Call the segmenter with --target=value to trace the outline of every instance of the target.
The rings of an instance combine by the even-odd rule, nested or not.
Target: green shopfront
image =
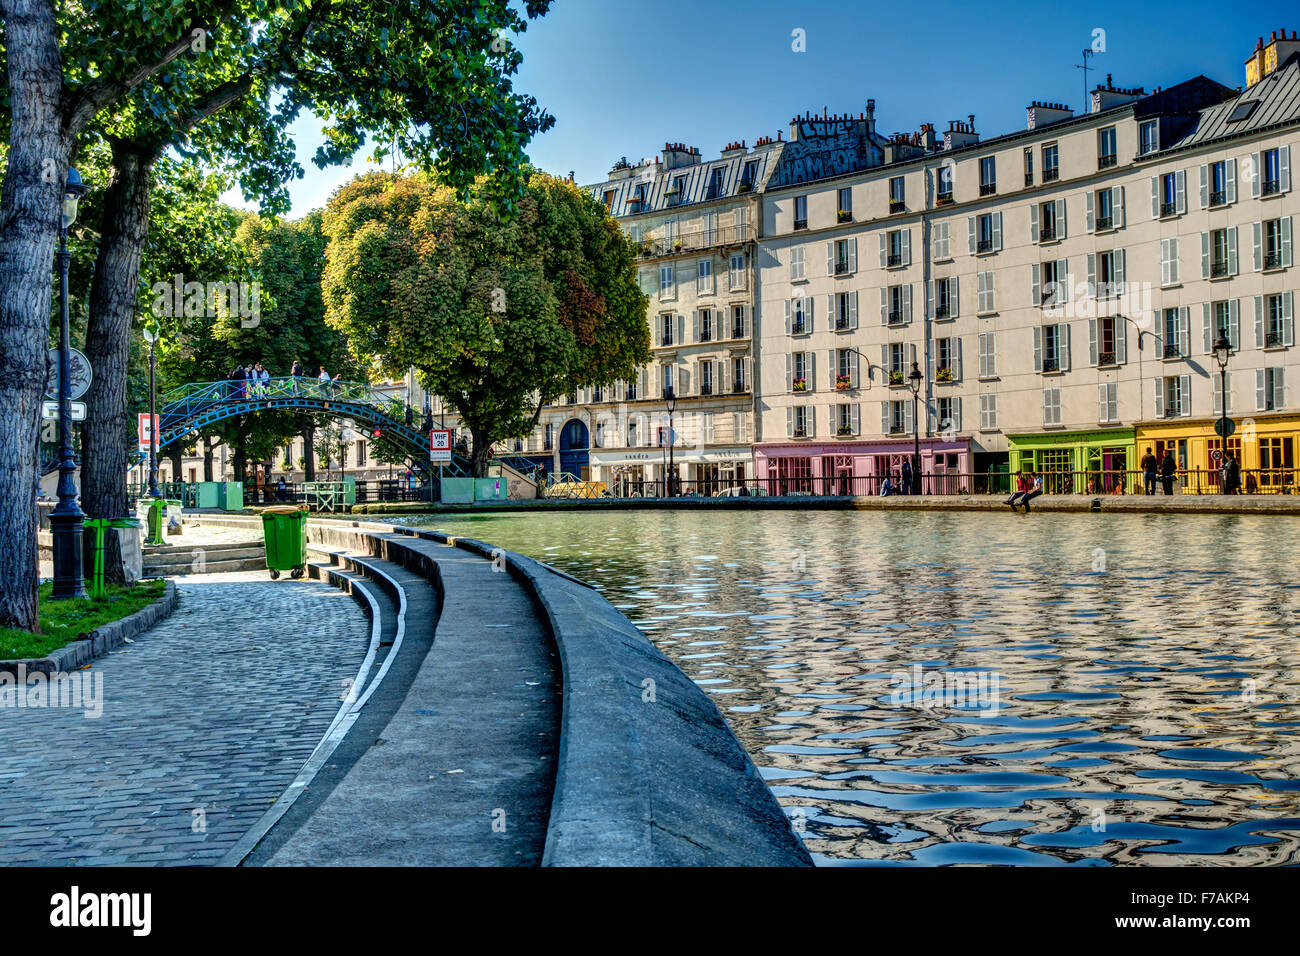
[[[1050,494],[1125,494],[1141,490],[1136,475],[1135,430],[1119,429],[1009,435],[1009,463],[1012,474],[1019,470],[1039,472],[1044,476],[1044,492]]]

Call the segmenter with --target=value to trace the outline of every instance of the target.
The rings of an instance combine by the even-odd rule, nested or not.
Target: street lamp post
[[[914,452],[913,465],[913,482],[916,490],[912,493],[920,493],[921,483],[921,463],[919,449],[919,422],[917,404],[920,388],[923,381],[923,376],[918,367],[918,363],[914,361],[908,378],[913,397]]]
[[[155,344],[159,333],[156,325],[149,323],[144,327],[143,334],[149,345],[150,391],[149,416],[150,438],[150,463],[148,495],[155,499],[161,496],[158,484],[158,474],[156,412],[156,375]]]
[[[1212,346],[1212,352],[1220,370],[1221,384],[1220,398],[1221,414],[1218,430],[1221,440],[1220,467],[1226,466],[1228,455],[1227,450],[1229,437],[1233,429],[1227,413],[1228,398],[1226,388],[1226,370],[1232,351],[1232,345],[1226,334],[1222,332]],[[1222,488],[1225,493],[1231,489]]]
[[[60,327],[58,384],[60,459],[57,491],[58,503],[50,515],[53,551],[52,599],[86,598],[82,552],[83,523],[85,516],[78,504],[78,491],[73,477],[77,466],[72,445],[71,402],[71,355],[68,298],[68,277],[70,258],[66,243],[67,231],[76,218],[78,200],[88,189],[75,169],[69,168],[63,196],[57,257],[60,285]]]
[[[672,386],[668,386],[665,391],[665,399],[669,417],[668,444],[667,494],[671,497],[676,495],[677,482],[675,476],[673,418],[676,402],[675,391]]]

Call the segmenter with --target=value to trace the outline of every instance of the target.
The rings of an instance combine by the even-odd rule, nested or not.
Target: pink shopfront
[[[766,443],[754,447],[756,477],[769,494],[876,495],[887,473],[897,487],[904,462],[911,462],[914,454],[913,439],[900,440]],[[925,494],[956,494],[970,491],[972,462],[968,439],[920,438],[921,491]]]

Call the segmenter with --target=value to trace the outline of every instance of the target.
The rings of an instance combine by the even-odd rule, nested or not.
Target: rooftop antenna
[[[1082,51],[1083,61],[1082,65],[1075,65],[1075,68],[1083,69],[1084,85],[1084,96],[1085,112],[1090,101],[1087,74],[1089,69],[1088,62],[1089,57],[1094,56],[1094,52],[1091,48],[1086,48]]]

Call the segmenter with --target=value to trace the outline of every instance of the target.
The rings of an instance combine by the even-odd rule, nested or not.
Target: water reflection
[[[821,863],[1104,865],[1297,863],[1300,823],[1295,570],[1300,556],[1291,519],[1266,516],[1034,515],[844,512],[644,512],[441,516],[427,523],[535,556],[592,583],[713,696]],[[954,683],[980,676],[997,681],[996,702],[911,687],[899,673]]]

